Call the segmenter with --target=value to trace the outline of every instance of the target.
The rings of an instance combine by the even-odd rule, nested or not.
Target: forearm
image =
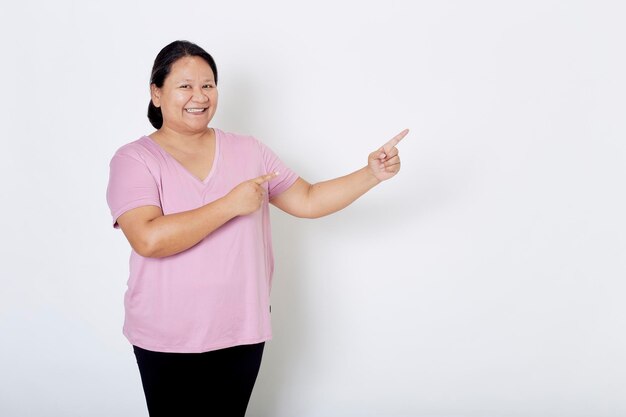
[[[145,256],[158,258],[170,256],[176,254],[192,247],[214,231],[236,216],[236,212],[226,198],[222,198],[193,210],[156,217],[146,225],[145,233],[146,239]]]
[[[345,208],[380,182],[371,172],[367,166],[348,175],[330,180],[311,185],[308,192],[308,218],[317,218],[331,214]]]

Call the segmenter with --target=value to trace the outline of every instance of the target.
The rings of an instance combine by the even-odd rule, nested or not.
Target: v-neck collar
[[[207,176],[203,179],[201,179],[192,173],[181,163],[162,147],[153,139],[147,135],[142,137],[145,139],[151,144],[156,147],[159,151],[165,158],[170,160],[180,168],[184,172],[195,181],[203,184],[207,185],[214,175],[218,161],[218,157],[220,149],[220,137],[221,133],[217,128],[213,128],[215,135],[215,146],[213,160],[211,168]]]

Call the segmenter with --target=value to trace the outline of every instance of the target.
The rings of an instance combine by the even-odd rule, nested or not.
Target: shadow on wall
[[[266,345],[262,366],[248,412],[250,417],[261,416],[280,415],[282,399],[288,394],[290,383],[296,376],[298,365],[303,359],[303,354],[306,350],[309,324],[304,305],[307,301],[303,279],[303,257],[306,252],[306,238],[296,223],[304,220],[289,217],[284,213],[272,218],[272,228],[276,269],[273,280],[272,305],[273,340]]]
[[[273,208],[272,227],[276,268],[272,296],[272,319],[274,339],[266,345],[262,366],[253,394],[247,416],[255,417],[291,415],[302,410],[292,409],[298,401],[293,399],[298,395],[296,387],[302,387],[303,378],[319,379],[324,371],[324,366],[316,367],[310,363],[320,360],[319,352],[314,351],[319,342],[312,339],[319,332],[320,322],[313,314],[315,307],[311,305],[316,297],[308,292],[314,287],[319,286],[319,281],[308,268],[317,252],[313,242],[320,227],[329,233],[354,236],[365,235],[385,235],[391,229],[399,231],[407,228],[404,219],[409,215],[420,217],[429,209],[424,204],[422,212],[411,204],[389,208],[381,201],[370,201],[357,207],[349,207],[346,211],[323,220],[307,220],[294,218]],[[306,375],[312,369],[316,369],[316,375]],[[364,225],[364,218],[372,221]]]

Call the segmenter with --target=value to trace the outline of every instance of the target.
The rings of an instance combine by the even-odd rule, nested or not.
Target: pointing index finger
[[[280,174],[278,173],[280,172],[274,172],[272,173],[266,174],[258,177],[252,180],[257,184],[260,185],[271,180]]]
[[[383,148],[385,152],[389,152],[390,149],[394,147],[409,133],[409,129],[404,129],[404,130],[395,136],[384,145],[383,144]]]

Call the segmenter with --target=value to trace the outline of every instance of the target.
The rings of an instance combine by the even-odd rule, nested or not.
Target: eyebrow
[[[196,80],[191,79],[183,79],[181,80],[176,81],[179,82],[192,82]],[[207,78],[203,80],[201,81],[203,82],[215,82],[214,79],[211,79]]]

